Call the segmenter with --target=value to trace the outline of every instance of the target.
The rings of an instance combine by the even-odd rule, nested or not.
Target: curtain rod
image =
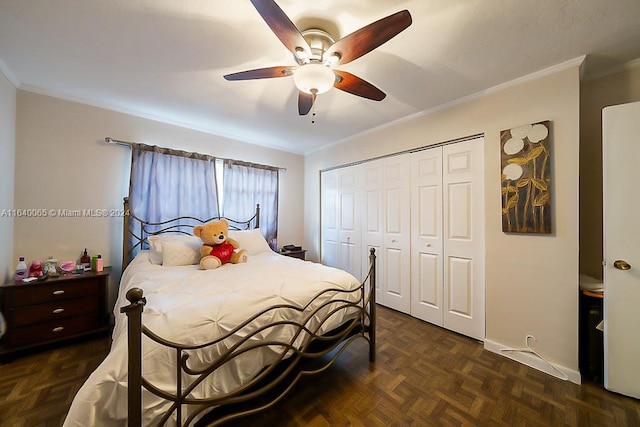
[[[110,143],[108,144],[113,144],[131,147],[133,143],[124,141],[116,140],[110,137],[105,137],[105,142]]]
[[[111,144],[119,145],[129,147],[131,148],[133,144],[139,144],[148,145],[148,144],[133,142],[119,140],[109,137],[105,137],[105,142]],[[210,156],[217,159],[233,161],[241,162],[245,163],[249,163],[251,162],[242,161],[235,159],[231,159],[214,156]],[[279,171],[286,172],[287,169],[283,167],[276,167]],[[261,165],[255,164],[259,167]],[[274,167],[273,165],[268,167]]]

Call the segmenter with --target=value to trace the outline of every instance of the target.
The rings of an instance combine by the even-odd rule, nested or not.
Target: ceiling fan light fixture
[[[302,65],[296,69],[293,76],[296,87],[301,91],[310,94],[321,94],[330,90],[333,86],[335,82],[335,75],[332,69],[320,63],[314,62]]]

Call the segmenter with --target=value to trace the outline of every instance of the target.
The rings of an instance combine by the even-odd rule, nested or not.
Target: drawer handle
[[[60,326],[60,327],[53,328],[52,331],[53,332],[60,332],[65,328],[63,327]]]
[[[63,308],[56,308],[58,309],[54,309],[53,312],[54,314],[58,314],[63,312],[66,310]]]
[[[53,295],[61,295],[65,293],[65,291],[63,290],[55,290],[57,291],[53,291]]]

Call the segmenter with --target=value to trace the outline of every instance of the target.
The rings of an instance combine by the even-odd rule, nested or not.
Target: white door
[[[443,252],[442,191],[442,147],[436,147],[411,154],[411,296],[411,315],[439,326],[443,326]]]
[[[357,165],[351,167],[338,169],[338,199],[339,205],[338,210],[339,214],[338,223],[338,238],[339,250],[338,267],[352,274],[357,278],[361,278],[361,257],[362,247],[360,242],[361,236],[361,220],[360,216],[361,204],[361,179],[360,177],[361,167]]]
[[[484,227],[484,186],[483,137],[472,140],[412,153],[411,173],[412,177],[411,246],[412,273],[411,282],[411,314],[418,318],[480,340],[485,339]]]
[[[444,291],[444,327],[480,340],[485,339],[485,307],[484,214],[484,137],[443,146],[443,239],[444,263],[443,267]]]
[[[386,306],[405,313],[410,313],[411,300],[410,283],[410,161],[409,154],[390,157],[383,159],[384,219],[383,253],[381,259],[383,266],[383,294],[382,299]]]
[[[638,188],[640,181],[640,169],[637,164],[640,159],[640,102],[604,108],[603,113],[604,231],[604,257],[605,261],[604,278],[604,381],[606,389],[640,399],[640,224],[638,212],[640,212],[640,192]]]
[[[321,173],[321,262],[326,265],[338,268],[339,241],[338,236],[338,221],[339,215],[338,208],[339,204],[338,200],[338,170],[330,170]]]
[[[370,249],[375,249],[377,257],[381,255],[384,241],[384,229],[383,178],[383,160],[379,159],[362,164],[363,190],[362,232],[362,244],[365,249],[362,254],[362,266],[365,267],[369,265],[369,259]],[[376,262],[376,301],[385,306],[384,291],[384,264],[381,262]],[[364,273],[367,268],[363,268]]]

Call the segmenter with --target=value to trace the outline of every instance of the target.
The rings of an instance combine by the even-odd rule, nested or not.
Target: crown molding
[[[0,71],[15,88],[18,89],[20,88],[21,84],[17,77],[15,75],[1,57],[0,59]]]
[[[617,73],[625,71],[629,71],[640,67],[640,58],[626,62],[625,63],[604,69],[597,72],[586,75],[584,79],[582,79],[583,82],[587,82],[598,79],[606,77]]]

